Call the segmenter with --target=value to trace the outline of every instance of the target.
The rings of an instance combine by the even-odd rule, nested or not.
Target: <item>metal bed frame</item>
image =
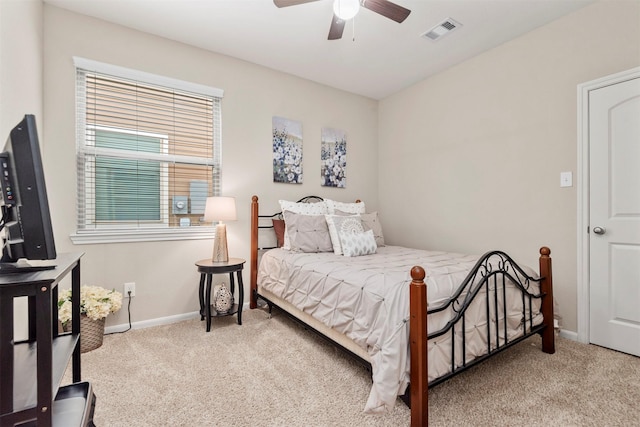
[[[531,277],[508,255],[501,251],[491,251],[481,257],[454,294],[446,303],[427,310],[427,290],[424,280],[426,273],[422,267],[416,266],[411,269],[410,298],[410,331],[411,377],[408,390],[401,398],[411,407],[411,426],[424,426],[428,425],[428,387],[438,384],[535,334],[542,335],[542,352],[550,354],[555,353],[555,344],[552,281],[552,266],[549,247],[541,247],[539,262],[539,277]],[[482,292],[486,297],[485,307],[487,319],[487,353],[467,362],[465,351],[465,312],[473,300]],[[281,218],[281,212],[271,215],[259,215],[258,196],[253,196],[251,206],[251,259],[250,263],[251,279],[250,308],[258,308],[258,297],[267,302],[270,311],[275,303],[260,295],[257,287],[258,247],[259,230],[273,228],[273,225],[260,225],[260,220]],[[427,340],[451,333],[451,372],[428,382]],[[506,306],[506,280],[511,281],[521,293],[522,307],[522,334],[510,340],[507,335]],[[442,329],[427,334],[427,316],[450,308],[456,314]],[[533,325],[533,299],[540,299],[543,322],[538,325]],[[500,337],[500,321],[496,319],[494,328],[491,324],[492,316],[499,317],[498,313],[503,315],[504,338]],[[319,196],[307,196],[298,202],[308,202],[323,201]],[[462,352],[462,364],[456,365],[456,348]],[[456,344],[456,334],[462,334],[460,349]],[[539,291],[532,290],[532,283],[539,283]],[[344,346],[336,343],[341,348],[349,352]],[[263,250],[272,248],[259,248]]]

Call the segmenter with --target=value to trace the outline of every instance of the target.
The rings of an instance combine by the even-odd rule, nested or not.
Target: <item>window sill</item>
[[[192,240],[201,239],[210,239],[214,238],[215,232],[215,227],[185,227],[160,230],[120,230],[80,231],[70,235],[71,242],[76,245],[87,244],[122,243],[157,241]]]

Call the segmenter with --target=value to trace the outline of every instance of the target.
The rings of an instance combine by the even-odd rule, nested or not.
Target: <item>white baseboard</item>
[[[131,329],[139,329],[175,323],[200,317],[199,312],[191,312],[182,314],[134,322],[131,325]],[[105,333],[107,334],[126,330],[130,326],[127,324],[114,325],[105,328]]]
[[[131,329],[140,329],[157,326],[170,324],[193,319],[200,319],[200,312],[190,312],[181,314],[158,318],[145,320],[131,323]],[[128,323],[124,324],[116,325],[105,327],[105,334],[115,333],[127,330],[129,327]],[[243,306],[243,311],[249,309],[249,304],[245,303]]]
[[[560,336],[567,339],[575,341],[578,341],[578,334],[575,332],[561,329],[559,333]]]

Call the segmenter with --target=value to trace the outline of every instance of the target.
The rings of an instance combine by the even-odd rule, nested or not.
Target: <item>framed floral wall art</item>
[[[302,133],[302,124],[296,121],[284,118],[273,116],[272,121],[273,161],[273,182],[285,183],[302,184],[303,180],[302,162],[303,158],[302,146],[303,142]]]
[[[331,187],[346,188],[346,169],[347,163],[346,159],[347,145],[346,134],[344,131],[330,128],[322,128],[321,135],[321,185]]]

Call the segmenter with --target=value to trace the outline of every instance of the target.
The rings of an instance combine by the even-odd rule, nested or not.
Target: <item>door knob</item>
[[[593,228],[593,231],[595,234],[602,235],[606,233],[606,228],[597,226]]]

